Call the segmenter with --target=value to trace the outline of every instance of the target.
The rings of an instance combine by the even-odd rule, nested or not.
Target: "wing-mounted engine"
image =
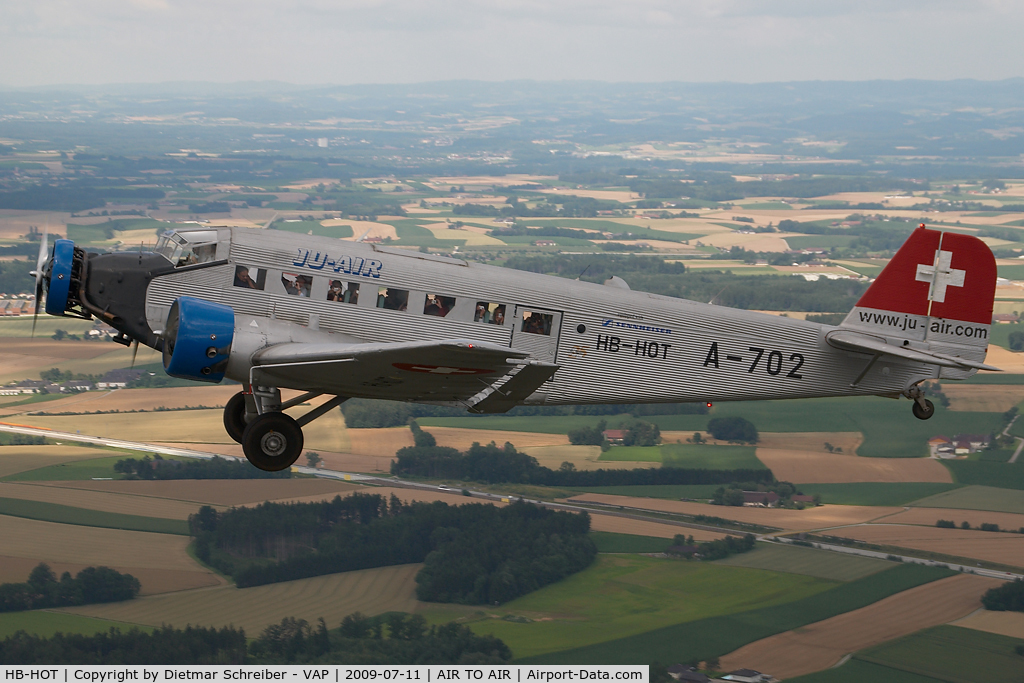
[[[179,297],[171,306],[164,332],[163,365],[168,374],[175,377],[206,382],[217,383],[224,378],[231,352],[235,327],[235,315],[232,307],[192,297]]]

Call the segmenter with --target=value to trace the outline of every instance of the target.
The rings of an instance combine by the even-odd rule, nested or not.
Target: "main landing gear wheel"
[[[240,392],[233,396],[227,403],[224,409],[223,422],[226,432],[232,439],[238,443],[242,443],[244,430],[247,425],[245,420],[246,404],[244,393]]]
[[[928,398],[923,400],[924,405],[915,400],[912,406],[912,411],[915,417],[922,420],[926,420],[932,417],[935,410],[934,405]]]
[[[292,417],[280,412],[269,412],[258,416],[246,425],[241,442],[245,456],[257,468],[267,471],[279,471],[289,468],[300,456],[303,446],[303,436],[301,427]]]

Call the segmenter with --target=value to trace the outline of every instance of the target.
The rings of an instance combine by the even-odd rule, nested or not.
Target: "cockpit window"
[[[180,233],[172,231],[167,231],[160,237],[155,251],[161,254],[177,267],[209,262],[214,260],[216,256],[217,235],[216,231],[195,231]]]

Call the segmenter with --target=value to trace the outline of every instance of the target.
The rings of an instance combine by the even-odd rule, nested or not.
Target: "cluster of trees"
[[[733,442],[758,443],[759,435],[755,426],[749,421],[740,416],[711,418],[708,423],[707,430],[715,439]]]
[[[0,642],[0,665],[59,665],[64,664],[87,665],[138,665],[149,664],[172,665],[205,664],[246,664],[246,640],[244,631],[228,627],[220,629],[188,626],[184,630],[165,626],[150,632],[134,629],[124,632],[114,628],[107,632],[90,635],[57,633],[48,638],[19,631]]]
[[[743,491],[774,492],[779,496],[781,505],[785,506],[789,504],[791,496],[802,493],[793,483],[782,481],[749,481],[747,482],[731,482],[727,486],[719,487],[712,495],[711,503],[717,505],[741,507],[744,503]],[[822,502],[820,495],[816,494],[813,498],[816,506]]]
[[[289,617],[264,629],[257,639],[247,642],[244,630],[228,627],[220,629],[188,626],[182,630],[166,625],[149,633],[134,628],[126,632],[113,628],[107,632],[90,635],[58,633],[50,638],[19,632],[0,641],[0,665],[157,665],[328,664],[364,665],[445,664],[479,665],[507,663],[513,654],[506,644],[495,636],[478,636],[467,627],[455,622],[427,627],[423,616],[398,613],[369,617],[356,613],[344,618],[339,628],[329,630],[322,617],[314,626],[302,619]]]
[[[995,611],[1017,611],[1024,612],[1024,580],[1018,579],[1011,582],[1007,582],[998,587],[988,590],[982,597],[983,606],[988,610]]]
[[[11,445],[44,445],[46,441],[45,437],[19,434],[14,433],[2,432],[0,435],[0,446]]]
[[[591,563],[597,551],[589,537],[589,516],[549,510],[520,502],[503,508],[479,504],[452,506],[440,502],[404,504],[394,495],[389,501],[378,495],[356,494],[343,499],[339,496],[329,502],[296,504],[265,503],[254,508],[236,508],[221,514],[207,505],[189,519],[197,556],[226,573],[231,574],[240,588],[357,569],[421,562],[425,563],[417,577],[417,594],[421,600],[474,604],[503,603],[581,570]]]
[[[653,446],[659,444],[661,440],[660,428],[656,425],[642,420],[635,420],[621,425],[617,428],[624,432],[623,439],[623,446]],[[600,445],[603,450],[607,450],[609,445],[604,435],[607,425],[606,420],[600,420],[594,427],[583,426],[569,431],[567,435],[571,443],[575,445]]]
[[[544,202],[532,208],[525,203],[519,201],[518,197],[509,196],[502,207],[480,204],[456,204],[452,206],[452,214],[458,216],[507,217],[594,217],[602,210],[611,210],[627,208],[619,202],[610,200],[600,200],[588,197],[547,195]]]
[[[76,212],[104,206],[108,199],[125,200],[149,200],[163,198],[166,193],[156,188],[130,188],[120,187],[106,188],[83,185],[79,183],[68,183],[60,185],[37,185],[9,191],[0,191],[0,209],[59,211]]]
[[[981,523],[976,528],[982,531],[997,532],[1004,531],[1009,533],[1013,533],[1013,529],[1001,529],[997,523]],[[957,528],[955,521],[938,519],[935,526],[939,528]],[[968,521],[963,521],[958,527],[967,531],[972,528]],[[1024,526],[1018,530],[1018,533],[1024,534]]]
[[[69,572],[64,572],[59,580],[47,564],[41,563],[31,571],[27,583],[0,583],[0,612],[16,611],[129,600],[135,597],[140,589],[139,581],[130,574],[123,574],[107,567],[88,567],[82,570],[73,578]]]
[[[213,202],[198,203],[188,204],[189,211],[193,213],[225,213],[231,211],[231,205],[225,201],[215,201]]]
[[[739,480],[758,482],[774,482],[774,477],[769,469],[714,470],[677,468],[673,467],[579,471],[570,463],[565,463],[557,470],[541,466],[535,458],[517,451],[510,442],[499,448],[493,442],[487,445],[474,444],[464,453],[449,447],[421,445],[399,449],[391,468],[391,474],[402,476],[415,476],[434,479],[457,479],[490,483],[517,483],[559,487],[613,486],[636,485],[725,484]]]
[[[256,468],[246,460],[215,457],[205,460],[187,460],[165,459],[158,453],[151,456],[147,455],[140,459],[128,458],[116,461],[114,471],[125,475],[129,479],[163,480],[182,479],[248,479],[291,478],[291,471],[269,472]]]
[[[349,399],[340,408],[345,417],[347,426],[354,428],[375,428],[405,426],[415,419],[425,417],[478,417],[459,408],[370,399]],[[708,409],[705,403],[680,403],[676,404],[616,404],[565,406],[519,406],[508,412],[507,416],[564,416],[573,415],[608,416],[630,414],[635,417],[659,415],[692,414],[707,414]]]
[[[754,549],[756,540],[753,534],[748,533],[740,537],[728,535],[720,539],[702,542],[696,545],[692,536],[687,537],[681,534],[674,536],[673,546],[669,548],[669,553],[690,558],[697,556],[701,559],[710,561],[723,559],[734,554],[744,553]]]
[[[928,184],[916,181],[887,178],[871,178],[847,176],[817,177],[801,177],[788,179],[739,182],[728,172],[705,172],[692,174],[694,182],[685,184],[675,177],[639,177],[628,179],[630,189],[649,198],[669,199],[686,197],[713,202],[723,202],[752,197],[782,197],[809,198],[844,192],[891,191],[895,188],[920,191],[928,189]],[[627,178],[619,178],[618,184],[626,184]]]

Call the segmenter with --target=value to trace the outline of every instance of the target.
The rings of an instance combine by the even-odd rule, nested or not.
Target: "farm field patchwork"
[[[802,483],[797,486],[806,495],[821,495],[823,502],[827,504],[879,506],[905,506],[923,498],[947,492],[959,488],[959,484],[915,482],[862,482],[858,483]]]
[[[671,542],[661,537],[644,536],[598,531],[593,531],[590,535],[600,553],[662,553],[670,546]]]
[[[116,565],[109,562],[105,564],[123,573],[128,573],[139,579],[141,586],[140,595],[167,593],[219,585],[226,585],[227,580],[196,565],[193,570],[173,569]],[[0,553],[0,583],[9,582],[25,582],[34,568],[44,560],[59,577],[63,572],[70,572],[73,576],[88,566],[104,566],[98,562],[87,563],[54,561],[44,558],[32,558],[14,557]]]
[[[188,535],[188,525],[184,520],[125,514],[70,506],[56,503],[22,499],[0,497],[0,515],[10,516],[72,525],[184,535]]]
[[[861,457],[850,452],[834,453],[759,447],[757,451],[757,458],[771,469],[776,478],[783,481],[797,481],[808,484],[843,484],[853,482],[919,482],[952,483],[950,472],[937,461],[929,458],[873,458]]]
[[[1024,645],[1024,640],[946,625],[919,632],[894,641],[888,642],[858,654],[857,659],[954,683],[975,683],[980,680],[989,683],[1014,683],[1020,680],[1022,658],[1014,652],[1014,648]]]
[[[568,499],[577,502],[598,502],[606,505],[619,506],[690,515],[710,515],[738,521],[791,530],[805,530],[860,523],[897,512],[899,508],[835,505],[826,505],[799,510],[792,510],[773,508],[714,506],[702,503],[596,494],[582,494]]]
[[[37,502],[41,504],[67,506],[74,508],[105,512],[117,515],[127,515],[168,520],[187,520],[188,516],[198,511],[199,505],[194,503],[148,497],[56,487],[51,486],[6,482],[0,489],[0,498]]]
[[[599,531],[671,539],[678,534],[692,535],[697,542],[708,541],[723,537],[724,533],[692,528],[668,523],[662,523],[656,520],[650,521],[610,515],[598,514],[591,514],[591,530]]]
[[[753,551],[732,556],[715,562],[723,565],[753,568],[779,572],[799,574],[837,581],[852,581],[892,567],[890,562],[878,559],[850,555],[785,544],[759,543]]]
[[[963,484],[1010,489],[1024,490],[1024,459],[1012,464],[1005,462],[978,460],[963,460],[961,461],[947,461],[943,464],[949,468],[956,481]]]
[[[136,625],[76,615],[39,610],[20,612],[11,612],[0,614],[0,639],[11,636],[19,630],[43,637],[52,637],[56,632],[90,635],[107,632],[112,628],[119,628],[123,633]]]
[[[950,411],[1004,412],[1024,401],[1024,384],[999,385],[964,384],[949,382],[942,385],[942,391],[950,401]]]
[[[124,389],[105,392],[91,392],[65,397],[38,407],[33,410],[47,413],[72,412],[81,413],[107,411],[152,411],[159,408],[178,409],[189,407],[205,406],[209,408],[222,407],[240,388],[236,385],[176,387]]]
[[[134,457],[138,454],[128,453],[114,456],[106,455],[112,451],[97,448],[80,450],[89,450],[93,457],[66,462],[59,462],[55,464],[46,464],[46,460],[42,460],[43,466],[33,469],[23,470],[4,477],[4,482],[88,481],[97,478],[109,478],[116,479],[122,476],[113,469],[117,461],[126,458]]]
[[[721,664],[725,670],[748,668],[771,673],[777,678],[784,679],[825,669],[835,664],[847,653],[873,646],[930,627],[940,625],[974,611],[980,604],[981,595],[987,590],[998,585],[999,580],[967,575],[958,575],[915,587],[856,610],[754,642],[722,657]]]
[[[441,427],[432,427],[426,430],[434,436],[438,445],[452,447],[462,451],[466,450],[475,442],[486,443],[493,441],[500,446],[507,442],[511,442],[518,448],[548,446],[569,446],[568,438],[560,434],[540,432],[525,432],[490,430],[485,434],[481,434],[479,430]],[[412,445],[411,432],[406,429],[409,434],[409,445]]]
[[[601,555],[593,566],[564,580],[506,604],[494,612],[526,617],[530,623],[519,623],[493,618],[470,623],[476,633],[496,635],[512,648],[517,659],[614,639],[667,625],[764,606],[776,605],[818,593],[835,584],[823,580],[790,574],[775,574],[748,569],[630,555]]]
[[[973,485],[960,487],[919,499],[913,502],[914,507],[952,508],[956,509],[979,510],[1024,514],[1024,491],[1007,489],[988,486]]]
[[[755,456],[755,448],[746,446],[707,445],[687,444],[665,444],[660,447],[662,455],[662,464],[666,467],[672,467],[696,469],[764,469],[765,465]]]
[[[670,500],[690,499],[703,500],[709,500],[720,485],[643,485],[621,486],[591,487],[566,487],[570,492],[602,494],[641,498],[646,497]]]
[[[248,635],[255,636],[265,627],[287,617],[302,618],[313,624],[322,616],[333,629],[346,615],[359,611],[369,616],[391,611],[416,612],[424,607],[415,598],[415,576],[421,565],[415,564],[369,569],[243,589],[228,586],[155,596],[123,602],[60,609],[65,613],[154,626],[165,624],[182,627],[188,624],[218,627],[232,625],[245,629]]]
[[[868,543],[914,549],[1024,568],[1024,535],[1020,534],[893,524],[866,524],[862,525],[830,529],[827,535],[864,541]]]
[[[1016,531],[1024,528],[1024,514],[987,511],[981,511],[950,508],[914,507],[887,517],[876,519],[874,523],[909,524],[915,524],[927,526],[935,526],[938,520],[953,520],[958,527],[965,521],[973,527],[978,527],[982,524],[996,524],[1002,529]]]
[[[992,633],[999,634],[1024,640],[1024,612],[979,610],[955,622],[956,626]]]
[[[55,445],[19,446],[0,446],[0,479],[10,477],[26,471],[36,470],[49,466],[94,459],[105,454],[101,450],[75,446]]]
[[[862,683],[869,681],[880,683],[949,683],[938,679],[925,676],[873,663],[855,657],[840,666],[822,671],[794,678],[788,679],[789,683]]]
[[[177,480],[155,481],[133,480],[107,481],[53,482],[49,486],[140,496],[162,498],[213,505],[230,506],[315,495],[344,495],[357,488],[354,484],[325,479],[267,479],[263,480]]]
[[[722,616],[714,616],[676,624],[609,641],[528,658],[520,663],[552,664],[556,663],[573,664],[593,663],[620,664],[640,662],[705,660],[712,656],[722,656],[752,642],[864,607],[905,590],[953,575],[951,571],[917,565],[899,565],[851,582],[834,584],[827,590],[770,607],[751,606],[748,610]],[[785,576],[761,571],[766,576]]]

